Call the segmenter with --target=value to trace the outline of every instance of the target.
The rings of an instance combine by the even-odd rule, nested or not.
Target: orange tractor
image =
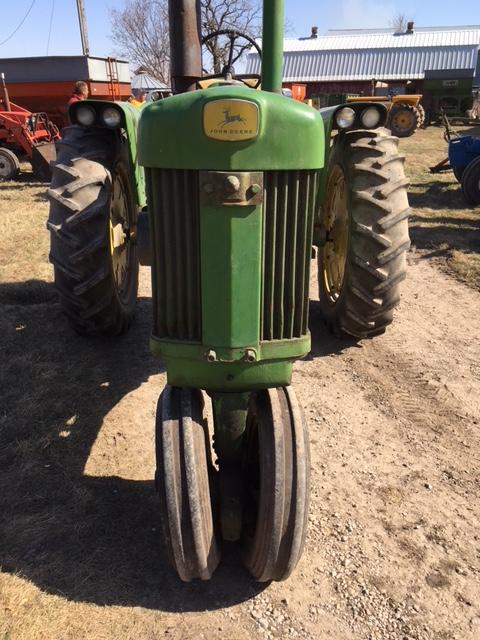
[[[58,127],[51,122],[45,113],[33,113],[22,107],[10,102],[3,73],[0,78],[0,180],[11,180],[17,178],[20,168],[20,162],[19,157],[25,156],[31,164],[34,175],[38,180],[50,182],[51,176],[51,170],[50,163],[56,158],[55,141],[61,138]]]

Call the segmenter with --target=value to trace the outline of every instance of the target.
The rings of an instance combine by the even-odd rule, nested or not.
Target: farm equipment
[[[284,0],[263,0],[262,75],[249,79],[235,75],[233,48],[242,34],[231,31],[230,57],[221,74],[202,78],[200,4],[197,0],[169,0],[172,96],[135,111],[129,104],[87,100],[69,107],[72,123],[60,143],[50,191],[51,257],[61,304],[73,327],[80,333],[119,334],[126,330],[134,314],[139,258],[151,266],[153,306],[152,352],[164,360],[168,383],[160,396],[156,422],[156,487],[159,493],[164,539],[170,559],[181,580],[210,579],[221,558],[221,539],[239,543],[246,567],[257,581],[285,580],[301,557],[306,533],[310,485],[309,438],[302,410],[291,385],[293,363],[310,352],[309,289],[312,244],[317,245],[320,305],[325,321],[338,334],[369,337],[382,333],[391,321],[406,270],[408,198],[402,158],[398,153],[398,141],[384,127],[388,112],[383,104],[350,103],[319,110],[281,96]],[[210,402],[212,419],[208,424],[204,402]]]
[[[129,62],[113,58],[103,58],[87,55],[78,55],[74,56],[55,56],[15,58],[0,58],[0,72],[4,72],[8,80],[8,87],[11,100],[32,112],[46,113],[49,119],[61,129],[68,125],[67,112],[67,103],[76,81],[81,80],[86,82],[90,96],[95,99],[114,101],[127,100],[132,92]]]
[[[464,123],[471,123],[470,112],[473,102],[473,85],[475,74],[475,69],[461,69],[456,71],[436,70],[426,70],[423,85],[428,103],[427,114],[428,125],[433,122],[442,123],[443,113],[451,122]]]
[[[410,137],[419,128],[425,123],[425,112],[421,103],[422,95],[414,94],[409,94],[405,95],[348,97],[346,101],[365,102],[383,102],[389,111],[387,126],[396,137]]]
[[[388,117],[386,126],[391,130],[394,135],[400,138],[411,136],[419,127],[423,126],[425,119],[425,112],[421,103],[422,95],[417,94],[376,96],[378,95],[365,96],[352,93],[344,94],[318,94],[312,97],[313,104],[319,108],[329,107],[341,103],[359,102],[366,103],[379,103],[384,104],[388,112]]]
[[[462,188],[462,193],[466,202],[472,205],[480,205],[480,138],[472,136],[462,136],[452,138],[449,143],[449,147],[448,151],[449,161],[455,176],[460,183]]]
[[[442,123],[445,127],[444,138],[448,145],[448,157],[443,160],[436,165],[430,168],[430,173],[440,173],[446,171],[452,170],[457,180],[461,185],[463,195],[466,202],[472,205],[480,205],[480,138],[477,136],[465,135],[461,135],[452,129],[449,119],[444,111],[441,112]]]
[[[55,143],[60,137],[58,128],[50,121],[45,113],[33,113],[11,102],[7,90],[3,73],[0,77],[1,81],[0,87],[2,91],[0,95],[0,180],[11,180],[16,178],[20,169],[19,155],[25,155],[32,165],[33,173],[38,180],[49,181],[51,177],[51,168],[50,164],[55,158]]]

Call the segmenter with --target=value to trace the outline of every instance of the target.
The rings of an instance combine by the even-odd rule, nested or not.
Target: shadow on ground
[[[460,183],[454,182],[454,188],[452,188],[452,183],[434,179],[427,182],[414,183],[410,184],[409,199],[410,206],[414,208],[419,208],[438,209],[442,210],[451,209],[456,211],[461,210],[470,210],[473,208],[465,202],[462,195]],[[415,189],[422,189],[416,193]],[[454,181],[453,174],[452,175],[452,181]]]
[[[23,305],[27,306],[57,302],[58,300],[58,295],[53,283],[42,281],[37,279],[34,279],[22,282],[13,282],[6,284],[0,284],[0,304],[7,305]]]
[[[443,215],[428,217],[414,215],[410,218],[409,227],[412,243],[417,249],[433,251],[428,257],[434,257],[449,256],[453,250],[469,253],[480,253],[480,210],[478,217],[462,217]]]
[[[161,364],[150,355],[148,343],[150,330],[151,302],[147,298],[140,299],[136,322],[128,334],[118,339],[105,340],[80,338],[69,328],[61,312],[52,285],[35,281],[26,283],[23,294],[19,284],[0,284],[0,329],[2,357],[0,364],[1,405],[0,412],[0,564],[3,570],[30,580],[44,591],[72,600],[107,605],[137,606],[168,611],[200,611],[233,605],[249,598],[265,587],[254,583],[242,566],[237,553],[226,548],[223,562],[210,582],[185,585],[177,579],[164,556],[160,535],[159,509],[153,483],[116,477],[89,477],[84,474],[85,465],[106,415],[128,394],[161,371]],[[41,299],[27,301],[32,290],[41,292]]]
[[[312,300],[310,303],[309,326],[311,333],[312,344],[311,351],[307,358],[310,359],[338,354],[349,348],[356,347],[360,347],[359,340],[348,336],[337,336],[332,333],[324,322],[320,309],[320,304],[318,300]]]
[[[20,195],[24,192],[27,194],[29,200],[33,200],[35,202],[47,202],[48,198],[47,191],[50,185],[49,181],[39,181],[32,172],[23,172],[23,170],[15,180],[4,183],[0,182],[0,194],[9,194],[16,197]],[[37,188],[42,190],[32,194],[32,188]]]

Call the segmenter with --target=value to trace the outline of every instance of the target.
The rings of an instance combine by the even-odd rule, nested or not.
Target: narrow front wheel
[[[261,582],[286,580],[297,565],[303,550],[307,526],[310,484],[310,463],[308,433],[304,416],[291,387],[265,390],[253,393],[251,397],[247,423],[244,475],[245,488],[243,526],[243,548],[244,564],[257,581]]]
[[[163,534],[169,557],[181,580],[188,581],[199,578],[203,580],[209,580],[221,559],[215,536],[214,525],[214,513],[211,502],[210,481],[213,475],[207,426],[203,414],[203,399],[200,389],[183,389],[167,386],[160,397],[158,405],[156,427],[156,486],[160,498]]]

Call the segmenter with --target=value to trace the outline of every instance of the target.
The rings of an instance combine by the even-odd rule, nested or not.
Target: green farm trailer
[[[469,121],[469,115],[473,102],[473,91],[474,69],[468,70],[448,71],[426,70],[423,85],[425,95],[427,118],[427,123],[442,121],[442,111],[452,121]]]

